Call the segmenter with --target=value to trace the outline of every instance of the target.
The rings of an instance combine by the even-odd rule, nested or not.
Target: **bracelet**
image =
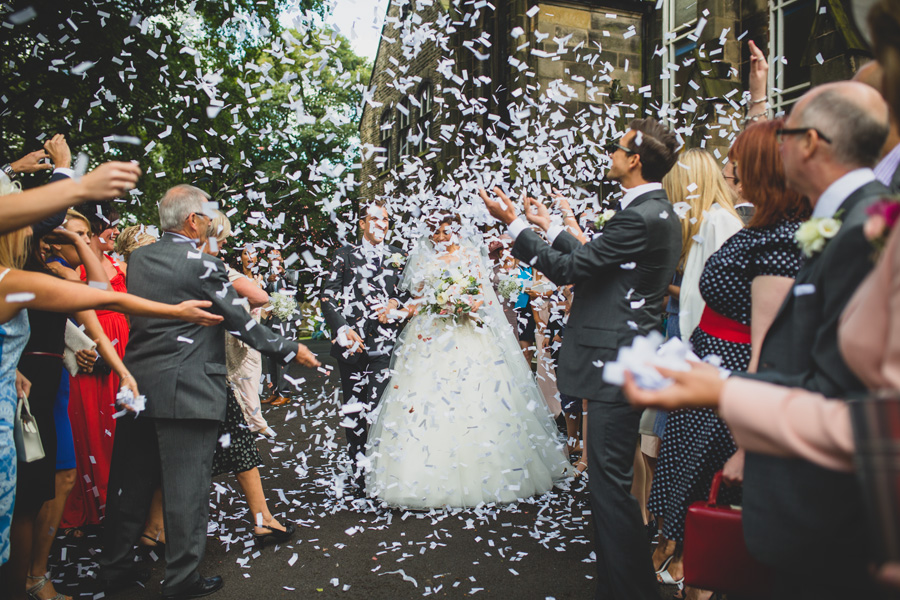
[[[764,97],[758,100],[752,100],[752,97],[749,101],[749,105],[754,105],[763,103],[767,102],[767,99],[768,98]]]
[[[563,214],[564,218],[574,218],[574,212],[570,210],[568,211],[564,211]]]
[[[15,177],[17,175],[12,166],[11,163],[8,163],[3,165],[0,169],[10,180],[13,180]]]

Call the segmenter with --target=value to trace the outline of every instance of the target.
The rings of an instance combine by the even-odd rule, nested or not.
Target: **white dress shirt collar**
[[[371,244],[371,243],[363,237],[361,244],[363,251],[367,256],[378,255],[384,254],[384,243],[382,242],[376,245]]]
[[[643,194],[648,192],[662,189],[662,184],[658,182],[652,182],[640,185],[631,188],[621,188],[625,195],[619,200],[622,210],[626,208],[638,197]]]
[[[831,184],[820,196],[813,210],[812,218],[833,218],[843,203],[850,195],[863,186],[875,180],[875,175],[871,168],[861,168],[849,172]]]

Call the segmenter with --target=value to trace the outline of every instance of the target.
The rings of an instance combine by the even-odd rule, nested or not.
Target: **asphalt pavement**
[[[589,503],[584,481],[571,482],[544,495],[510,506],[487,506],[471,510],[412,512],[386,508],[343,494],[344,465],[347,460],[343,436],[338,427],[338,374],[325,342],[307,342],[329,368],[323,372],[294,366],[289,376],[302,381],[295,401],[282,407],[264,407],[266,420],[277,431],[277,439],[257,441],[266,466],[260,469],[270,509],[283,522],[294,522],[299,528],[291,543],[256,547],[252,537],[252,521],[233,475],[215,477],[210,495],[210,521],[206,555],[200,571],[205,575],[222,575],[226,586],[212,597],[218,600],[286,598],[396,599],[430,597],[445,598],[561,599],[593,597],[594,584]],[[99,541],[96,531],[83,538],[62,537],[55,545],[51,568],[59,589],[77,598],[104,598],[93,592]],[[164,558],[153,551],[142,553],[142,564],[153,569],[147,588],[135,588],[112,597],[138,600],[159,598]],[[661,589],[661,598],[671,597],[671,591]]]

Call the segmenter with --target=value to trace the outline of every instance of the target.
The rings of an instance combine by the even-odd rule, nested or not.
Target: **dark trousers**
[[[597,568],[597,600],[657,600],[659,595],[651,559],[650,548],[637,500],[630,493],[633,477],[634,448],[637,440],[640,414],[627,403],[620,393],[616,402],[592,401],[588,402],[588,438],[587,442],[589,486]]]
[[[266,356],[268,371],[273,388],[273,393],[278,396],[292,396],[296,395],[297,391],[287,380],[284,376],[287,370],[288,366],[282,358],[274,356]],[[266,321],[266,325],[276,333],[288,339],[295,339],[295,328],[293,322],[284,322],[273,314]]]
[[[356,457],[360,453],[364,454],[369,424],[367,416],[378,404],[388,383],[389,377],[390,355],[371,357],[362,356],[356,364],[339,362],[344,405],[358,403],[365,405],[363,412],[352,412],[344,415],[343,422],[348,444],[348,451],[355,464],[358,462]],[[359,472],[356,480],[361,481]]]
[[[118,420],[112,458],[103,538],[104,548],[100,560],[102,578],[111,582],[121,578],[134,564],[134,547],[143,531],[154,491],[161,482],[162,489],[166,542],[166,566],[163,594],[174,593],[196,582],[200,577],[197,571],[205,553],[212,465],[220,422],[212,420],[134,418],[130,415]]]

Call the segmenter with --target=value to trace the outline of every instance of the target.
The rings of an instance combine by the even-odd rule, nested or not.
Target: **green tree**
[[[335,236],[335,219],[315,206],[318,201],[340,212],[355,200],[356,186],[352,178],[360,104],[370,66],[352,52],[346,39],[320,26],[324,0],[303,0],[292,28],[285,31],[280,20],[290,1],[73,0],[41,3],[13,2],[0,9],[0,76],[6,87],[0,91],[0,131],[7,146],[7,161],[39,146],[49,134],[66,133],[74,152],[86,152],[92,165],[113,158],[139,160],[145,173],[138,190],[121,207],[124,214],[143,223],[156,222],[156,201],[169,186],[188,181],[210,192],[242,232],[244,241],[268,240],[292,253],[309,244],[324,245]]]

